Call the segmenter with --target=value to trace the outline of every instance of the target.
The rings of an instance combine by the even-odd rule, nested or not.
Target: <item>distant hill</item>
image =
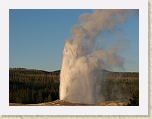
[[[17,73],[22,74],[35,74],[33,75],[37,74],[42,75],[40,74],[47,75],[58,76],[60,74],[60,70],[52,71],[52,72],[41,70],[33,69],[19,68],[10,68],[9,71],[9,73],[14,74],[14,73],[17,74]]]
[[[40,70],[33,69],[17,68],[10,68],[9,71],[9,102],[12,103],[23,103],[27,104],[30,103],[32,104],[45,102],[52,101],[59,99],[59,76],[60,72],[59,70],[51,72]]]
[[[59,95],[60,75],[60,70],[52,71],[52,72],[34,69],[18,68],[10,68],[9,71],[9,103],[13,103],[36,104],[39,103],[55,101],[55,100],[59,99]],[[131,98],[132,94],[133,91],[139,88],[139,73],[137,72],[112,72],[107,70],[102,69],[97,71],[102,75],[97,76],[100,78],[101,77],[102,78],[101,83],[101,91],[100,91],[105,98],[105,101],[113,101],[118,100],[123,101],[127,101]]]

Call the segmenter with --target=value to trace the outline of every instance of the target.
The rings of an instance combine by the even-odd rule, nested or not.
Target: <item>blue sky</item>
[[[79,10],[43,10],[22,10],[18,9],[16,10],[9,10],[9,67],[14,68],[19,68],[19,67],[31,69],[37,69],[49,71],[59,70],[61,68],[62,58],[62,53],[64,45],[64,42],[66,38],[71,38],[70,30],[72,26],[79,23],[78,17],[83,13],[92,13],[92,10],[85,10],[87,9]],[[124,67],[125,71],[133,71],[138,72],[139,70],[139,16],[135,16],[130,18],[129,18],[125,24],[121,24],[117,26],[117,29],[122,29],[125,33],[123,37],[129,40],[129,48],[120,53],[125,59]]]

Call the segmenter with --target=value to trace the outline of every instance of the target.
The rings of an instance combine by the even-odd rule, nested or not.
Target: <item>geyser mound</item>
[[[112,34],[117,36],[118,36],[115,43],[116,44],[110,45],[100,44],[100,48],[98,45],[101,41],[106,41],[103,37],[99,38],[100,33],[106,31],[110,31],[111,33],[111,29],[115,27],[119,24],[121,23],[125,23],[127,19],[129,16],[137,14],[139,12],[136,10],[94,10],[92,14],[90,14],[86,13],[79,16],[80,21],[81,23],[72,27],[71,32],[73,38],[69,39],[66,39],[63,54],[62,64],[60,78],[60,100],[64,100],[72,102],[85,103],[98,103],[106,100],[105,99],[105,98],[102,94],[101,87],[102,73],[100,69],[109,69],[109,70],[115,67],[123,67],[124,59],[124,58],[119,55],[119,52],[123,50],[127,47],[126,39],[120,38],[120,34],[119,37],[118,34]]]

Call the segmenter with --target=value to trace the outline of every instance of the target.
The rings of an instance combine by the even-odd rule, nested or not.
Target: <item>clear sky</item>
[[[66,38],[71,38],[70,30],[72,26],[79,23],[79,18],[78,20],[79,15],[80,15],[87,12],[88,13],[92,13],[92,10],[84,10],[86,9],[80,10],[50,10],[22,10],[18,9],[16,10],[9,10],[9,67],[12,68],[20,68],[37,69],[49,71],[59,70],[61,68],[62,58],[62,53],[64,45],[64,42]],[[123,37],[129,40],[129,48],[120,53],[125,59],[124,67],[125,71],[133,71],[138,72],[139,70],[139,16],[133,16],[135,17],[130,17],[125,24],[121,24],[117,26],[117,29],[121,29],[125,33]],[[106,37],[109,38],[111,37]]]

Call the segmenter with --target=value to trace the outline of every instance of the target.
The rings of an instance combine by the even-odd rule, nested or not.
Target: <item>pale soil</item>
[[[42,103],[36,104],[25,104],[13,103],[9,103],[9,106],[125,106],[129,103],[128,102],[114,101],[103,102],[96,104],[88,104],[78,103],[74,103],[66,101],[61,100],[57,100],[55,101]]]

